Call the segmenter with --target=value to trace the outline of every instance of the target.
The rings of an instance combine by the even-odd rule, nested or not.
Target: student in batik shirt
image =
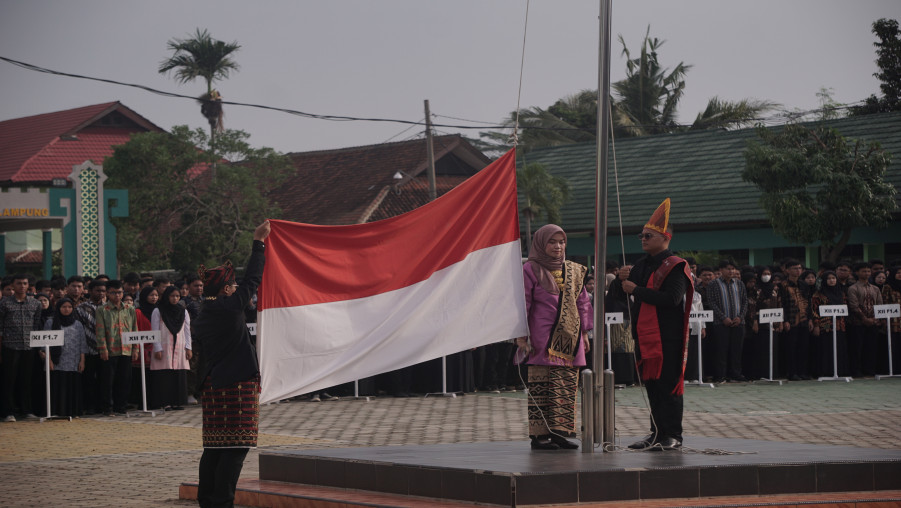
[[[877,346],[878,342],[877,322],[874,311],[874,306],[882,304],[882,295],[876,286],[869,283],[871,268],[868,262],[854,264],[854,270],[857,280],[847,291],[849,311],[848,330],[849,359],[852,376],[858,377],[862,375],[871,376],[876,373]]]
[[[30,335],[32,331],[42,329],[40,302],[27,294],[29,288],[28,275],[17,273],[5,287],[11,288],[11,294],[0,299],[0,345],[0,385],[2,392],[0,399],[0,409],[5,415],[4,421],[15,422],[15,410],[17,400],[20,414],[24,414],[25,418],[34,418],[32,403],[32,373],[35,362],[35,352],[30,346]]]
[[[809,338],[809,332],[808,311],[809,303],[803,292],[803,282],[799,279],[803,270],[800,261],[793,259],[784,261],[783,268],[788,277],[782,282],[780,295],[784,311],[781,338],[785,371],[788,378],[793,381],[810,379],[808,368]]]

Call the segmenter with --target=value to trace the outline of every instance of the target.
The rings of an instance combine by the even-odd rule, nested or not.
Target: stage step
[[[291,483],[250,480],[241,480],[237,487],[235,504],[242,506],[274,508],[337,508],[360,507],[408,508],[463,508],[488,506],[433,499],[303,485]],[[791,494],[764,496],[742,496],[671,499],[552,505],[539,505],[544,507],[559,506],[597,507],[650,508],[688,507],[697,508],[759,507],[800,508],[901,508],[901,490],[890,491],[822,493],[818,494]],[[183,483],[179,490],[179,499],[196,500],[197,483]]]

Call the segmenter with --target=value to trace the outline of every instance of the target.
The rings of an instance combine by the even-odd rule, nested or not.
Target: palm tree
[[[519,130],[517,142],[524,154],[535,148],[563,145],[594,140],[597,120],[597,91],[585,90],[560,99],[547,109],[536,107],[519,110]],[[511,135],[505,132],[488,131],[479,133],[485,142],[478,145],[481,150],[499,154],[505,152],[512,143]],[[512,130],[517,122],[517,115],[515,111],[510,113],[509,118],[503,122],[504,128]]]
[[[176,80],[182,84],[190,82],[199,77],[205,80],[207,87],[206,92],[198,98],[203,116],[208,120],[211,132],[211,145],[214,144],[215,132],[223,130],[221,97],[218,91],[213,89],[213,82],[228,77],[229,73],[239,69],[238,64],[229,56],[241,47],[236,42],[228,43],[212,38],[207,30],[197,28],[193,37],[186,39],[173,39],[168,42],[168,48],[173,51],[172,56],[160,64],[159,72],[163,74],[173,71]]]
[[[767,111],[779,107],[779,104],[768,101],[749,99],[745,99],[736,102],[720,100],[717,96],[709,100],[704,111],[698,114],[694,122],[688,129],[693,130],[738,127],[751,127],[760,120],[760,116]]]
[[[622,80],[611,84],[616,96],[614,112],[614,122],[628,135],[637,136],[670,132],[677,128],[676,111],[685,89],[685,74],[692,67],[681,62],[670,72],[659,64],[657,51],[665,41],[649,37],[649,26],[641,46],[640,55],[633,59],[621,34],[619,40],[623,47],[622,54],[626,56],[626,77]]]
[[[527,164],[516,172],[517,187],[520,195],[524,200],[524,206],[520,210],[526,221],[526,252],[530,250],[532,220],[544,215],[547,223],[561,223],[560,209],[570,198],[570,184],[562,177],[551,175],[543,164],[539,163]]]
[[[749,99],[733,102],[712,98],[690,127],[679,125],[676,120],[677,107],[686,87],[685,76],[692,67],[681,62],[671,70],[660,66],[658,51],[665,41],[650,37],[649,25],[638,56],[633,58],[621,35],[619,39],[626,59],[626,78],[612,84],[611,106],[614,136],[627,137],[676,132],[692,129],[731,128],[753,125],[765,112],[780,106],[772,102]],[[554,146],[595,140],[597,113],[597,90],[584,90],[579,93],[562,98],[546,109],[535,107],[519,110],[519,143],[523,153],[541,146]],[[497,150],[510,145],[508,130],[515,126],[516,112],[512,112],[504,124],[505,130],[479,133],[485,141],[480,147]]]

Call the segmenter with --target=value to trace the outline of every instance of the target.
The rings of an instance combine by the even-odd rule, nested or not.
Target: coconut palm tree
[[[561,223],[560,208],[570,199],[570,183],[562,177],[552,175],[542,163],[530,163],[516,171],[517,188],[524,204],[520,211],[525,218],[526,232],[526,252],[530,250],[531,234],[531,222],[543,215],[548,223]]]
[[[650,25],[642,43],[639,57],[633,58],[621,34],[619,40],[623,47],[622,53],[626,58],[626,78],[611,85],[616,99],[614,111],[614,123],[631,136],[637,136],[670,132],[678,128],[676,120],[676,111],[685,89],[685,74],[692,67],[681,62],[671,71],[660,65],[657,51],[665,41],[649,37]]]
[[[749,99],[734,102],[713,97],[691,126],[678,125],[676,118],[677,110],[686,86],[685,76],[692,66],[681,62],[670,71],[659,63],[658,51],[665,41],[651,37],[649,26],[638,54],[634,59],[621,35],[622,53],[626,58],[626,78],[612,84],[611,108],[614,136],[627,137],[676,132],[692,129],[729,128],[751,126],[767,111],[780,106],[772,102]],[[523,153],[541,146],[553,146],[595,140],[597,113],[597,90],[584,90],[579,93],[562,98],[546,109],[535,107],[519,110],[519,142]],[[508,130],[515,125],[516,112],[512,112],[504,124],[504,131],[481,132],[480,136],[487,142],[481,146],[490,149],[510,146]]]
[[[201,104],[201,112],[209,123],[211,131],[211,145],[215,137],[215,132],[223,130],[221,97],[218,91],[213,89],[214,82],[228,77],[230,72],[239,70],[239,65],[229,56],[241,47],[236,42],[228,43],[212,38],[207,30],[197,28],[192,37],[185,39],[173,39],[168,42],[168,47],[173,53],[171,57],[160,63],[159,72],[163,74],[173,71],[175,79],[182,84],[190,82],[199,77],[204,79],[208,90],[197,99]]]

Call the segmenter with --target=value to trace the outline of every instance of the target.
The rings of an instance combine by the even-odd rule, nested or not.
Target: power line
[[[221,101],[221,104],[276,111],[306,118],[334,121],[356,121],[396,123],[413,126],[426,126],[425,119],[414,121],[398,119],[316,114],[287,108],[231,101]],[[1,56],[0,60],[33,71],[54,75],[101,82],[114,85],[132,87],[162,96],[197,101],[197,97],[156,89],[149,86],[58,71]],[[865,103],[865,99],[851,103],[810,109],[805,111],[783,111],[772,116],[749,119],[746,123],[762,123],[766,125],[776,125],[799,120],[807,116],[829,112],[848,110]],[[460,129],[493,129],[502,130],[513,129],[512,125],[500,124],[436,114],[432,116],[480,124],[482,126],[444,124],[432,123],[433,127]],[[523,130],[570,131],[595,132],[596,128],[558,127],[530,126],[522,123],[519,127]],[[672,127],[685,129],[690,128],[692,124],[673,124]],[[656,125],[634,125],[631,127],[660,127]],[[406,129],[393,137],[400,136]]]

